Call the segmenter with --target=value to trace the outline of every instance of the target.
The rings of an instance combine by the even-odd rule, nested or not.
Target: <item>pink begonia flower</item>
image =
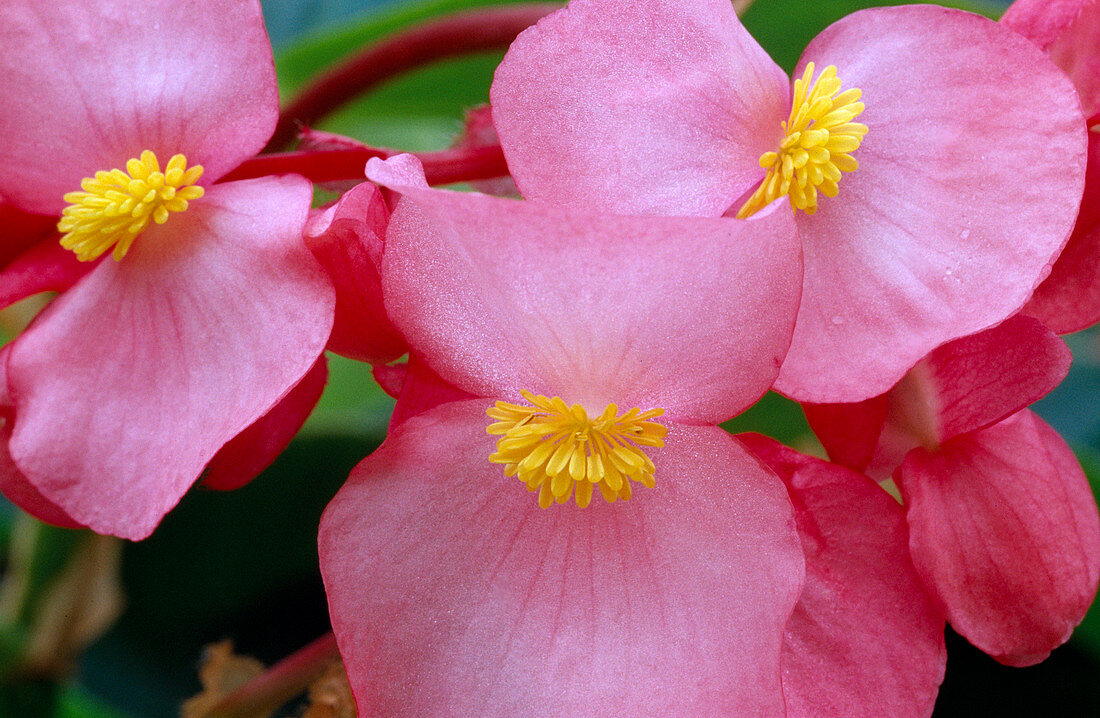
[[[265,145],[278,113],[273,61],[257,1],[227,2],[214,13],[194,2],[109,2],[17,0],[0,5],[0,135],[0,195],[22,211],[61,216],[62,243],[88,261],[112,251],[46,308],[12,346],[5,365],[13,417],[7,449],[15,466],[40,495],[74,520],[100,532],[135,539],[147,536],[224,444],[269,412],[316,363],[333,323],[333,288],[302,240],[312,189],[304,178],[287,176],[217,184],[213,182]],[[111,201],[131,219],[109,219]],[[96,232],[106,222],[118,231]]]
[[[1058,333],[1074,332],[1100,322],[1100,3],[1095,0],[1018,0],[1005,13],[1002,22],[1036,43],[1073,81],[1079,93],[1087,123],[1090,125],[1088,170],[1080,214],[1074,232],[1047,279],[1040,285],[1024,312],[1041,320]]]
[[[496,73],[492,91],[493,118],[513,176],[524,197],[598,210],[661,215],[714,215],[756,210],[755,189],[767,199],[789,190],[794,204],[817,212],[795,212],[805,255],[805,285],[796,331],[776,388],[799,401],[856,401],[882,394],[934,346],[996,324],[1022,307],[1068,239],[1082,191],[1085,157],[1085,129],[1076,93],[1067,77],[1035,46],[1001,25],[972,14],[934,6],[875,8],[854,13],[827,28],[808,45],[795,71],[795,86],[743,28],[728,0],[575,0],[518,37]]]
[[[1040,661],[1065,641],[1083,618],[1096,593],[1100,569],[1100,519],[1091,489],[1072,452],[1056,432],[1024,407],[1050,391],[1066,375],[1071,357],[1065,343],[1034,319],[1018,316],[991,330],[946,344],[925,357],[889,394],[860,404],[805,406],[807,417],[833,459],[879,478],[892,475],[906,504],[912,559],[930,593],[938,599],[954,629],[1002,663],[1026,666]]]
[[[618,217],[486,196],[429,190],[411,156],[369,163],[368,177],[402,194],[390,222],[381,272],[387,309],[412,349],[443,381],[477,398],[443,403],[398,425],[379,449],[358,466],[323,516],[318,547],[333,624],[361,715],[687,714],[777,714],[783,711],[780,670],[783,628],[802,590],[803,560],[789,500],[780,481],[715,424],[753,403],[772,382],[794,326],[801,264],[793,220],[782,202],[751,219]],[[506,453],[534,493],[498,462]],[[536,394],[553,397],[547,410],[535,411]],[[547,425],[564,427],[562,435],[540,436]],[[764,253],[786,259],[761,264]]]
[[[785,631],[783,650],[783,686],[787,718],[827,716],[926,716],[931,714],[946,663],[943,613],[927,594],[910,561],[904,510],[872,481],[841,466],[803,455],[761,435],[743,435],[738,437],[787,483],[806,559],[805,587]]]

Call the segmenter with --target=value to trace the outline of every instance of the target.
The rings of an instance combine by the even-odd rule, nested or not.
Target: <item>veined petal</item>
[[[895,475],[908,505],[911,553],[919,575],[946,609],[948,620],[961,635],[1002,663],[1027,666],[1045,659],[1049,652],[1067,640],[1095,597],[1100,569],[1100,520],[1090,487],[1073,454],[1056,432],[1027,409],[982,431],[956,437],[934,453],[919,448],[911,452]]]
[[[666,446],[653,454],[659,478],[657,488],[636,493],[629,501],[607,504],[597,498],[584,510],[570,504],[540,510],[523,486],[486,460],[493,441],[484,433],[486,400],[448,404],[408,421],[354,471],[322,517],[319,549],[334,628],[361,715],[557,715],[782,714],[778,657],[783,627],[802,587],[802,558],[788,500],[779,481],[730,437],[714,427],[671,427]]]
[[[389,211],[377,186],[364,181],[348,191],[331,207],[315,213],[307,224],[305,234],[307,244],[333,281],[336,291],[336,314],[328,349],[342,355],[372,364],[389,362],[407,352],[407,345],[390,321],[384,310],[379,272]]]
[[[524,197],[586,209],[635,214],[718,216],[764,175],[757,161],[763,152],[774,149],[790,106],[789,80],[742,26],[728,0],[575,0],[519,35],[497,71],[492,89],[493,118],[513,176]]]
[[[11,0],[0,5],[0,137],[0,193],[24,210],[59,215],[65,193],[79,189],[81,180],[97,171],[124,167],[126,161],[149,149],[165,160],[178,152],[186,155],[188,163],[204,166],[203,184],[210,183],[264,146],[278,117],[278,99],[271,49],[256,0],[226,0],[213,11],[191,3],[162,0],[120,0],[111,2]]]
[[[82,528],[81,524],[73,519],[58,506],[44,497],[26,477],[12,459],[8,448],[14,416],[14,412],[7,386],[7,366],[11,343],[0,349],[0,491],[9,501],[41,521],[68,528]]]
[[[839,196],[822,203],[817,214],[797,216],[806,262],[804,296],[792,345],[776,387],[800,401],[852,403],[884,392],[924,355],[946,341],[991,327],[1019,309],[1044,277],[1070,235],[1083,187],[1086,127],[1072,83],[1036,46],[1001,25],[967,13],[928,5],[860,10],[826,29],[806,49],[796,75],[807,62],[836,65],[845,82],[861,89],[866,108],[859,120],[870,128],[857,154],[859,169],[845,176]]]
[[[1081,330],[1100,322],[1100,250],[1100,132],[1089,131],[1089,160],[1081,208],[1074,231],[1048,276],[1036,290],[1030,301],[1022,311],[1039,319],[1057,333],[1064,334]]]
[[[311,194],[307,181],[289,176],[215,185],[188,211],[147,230],[122,262],[104,261],[75,286],[56,299],[15,342],[7,370],[17,417],[9,449],[19,467],[46,498],[95,531],[136,539],[146,537],[193,482],[218,449],[269,410],[313,366],[330,333],[334,300],[332,287],[301,239]]]
[[[805,404],[804,409],[812,428],[834,461],[880,480],[891,475],[909,451],[921,445],[931,449],[961,434],[981,430],[1015,413],[1046,395],[1066,377],[1072,357],[1066,344],[1037,320],[1018,315],[991,329],[953,341],[930,352],[888,393],[862,402],[842,404]]]
[[[1073,356],[1064,342],[1038,321],[1022,316],[1016,316],[993,328],[972,336],[958,339],[934,350],[914,370],[925,374],[932,402],[936,409],[939,441],[944,441],[967,432],[976,431],[991,425],[1026,407],[1052,391],[1067,375]]]
[[[270,410],[222,447],[207,466],[202,484],[209,488],[226,491],[241,488],[270,466],[287,447],[309,417],[323,393],[328,375],[326,358],[322,355],[300,381]]]
[[[733,416],[756,400],[770,386],[785,350],[798,297],[799,259],[791,212],[782,202],[746,221],[723,218],[632,217],[573,211],[551,205],[421,188],[406,156],[367,164],[369,176],[404,195],[391,219],[383,263],[384,298],[389,315],[417,353],[445,380],[474,395],[518,399],[521,388],[600,408],[614,402],[623,407],[663,407],[671,417],[712,424]]]
[[[1100,4],[1093,0],[1015,0],[1000,21],[1040,46],[1058,66],[1065,70],[1077,88],[1087,117],[1100,112]]]
[[[826,716],[930,716],[945,669],[944,616],[921,584],[910,559],[904,511],[892,497],[867,478],[836,465],[805,456],[764,436],[739,436],[751,450],[785,481],[793,502],[806,561],[806,584],[786,629],[783,654],[783,686],[788,718]]]

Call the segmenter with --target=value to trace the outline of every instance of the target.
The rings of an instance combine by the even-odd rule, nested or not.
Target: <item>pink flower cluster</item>
[[[574,0],[519,36],[496,72],[489,111],[478,112],[467,145],[501,144],[512,180],[482,187],[499,195],[431,189],[415,156],[369,160],[366,178],[329,206],[311,210],[311,182],[296,174],[222,180],[264,146],[279,119],[274,68],[257,1],[235,0],[207,13],[195,2],[8,1],[0,7],[0,296],[4,305],[46,290],[60,293],[0,355],[0,491],[40,519],[135,539],[145,538],[197,479],[222,490],[244,485],[286,446],[324,389],[326,349],[375,365],[379,382],[398,398],[387,441],[355,469],[323,517],[318,544],[333,625],[361,715],[929,715],[944,674],[944,623],[1002,663],[1032,665],[1068,639],[1094,598],[1100,573],[1100,517],[1084,474],[1066,443],[1027,407],[1064,379],[1071,357],[1059,335],[1100,322],[1100,1],[1019,0],[1000,23],[935,5],[879,8],[848,15],[812,40],[790,79],[743,28],[728,0]],[[732,436],[718,427],[773,389],[801,403],[829,462],[758,435]]]

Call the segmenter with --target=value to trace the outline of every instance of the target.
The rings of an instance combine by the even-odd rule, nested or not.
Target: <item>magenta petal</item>
[[[323,354],[310,370],[274,407],[222,447],[207,466],[202,485],[212,489],[226,491],[240,489],[267,468],[286,448],[308,418],[323,393],[328,375],[326,361]]]
[[[929,588],[946,608],[948,619],[954,628],[976,646],[1005,664],[1024,665],[1036,664],[1067,639],[1084,616],[1095,595],[1100,574],[1100,522],[1094,497],[1075,457],[1056,432],[1027,410],[982,431],[954,438],[934,454],[919,448],[911,453],[895,475],[909,506],[910,545],[915,565]]]
[[[884,392],[923,356],[943,342],[988,328],[1018,310],[1045,275],[1070,234],[1082,191],[1085,151],[1085,125],[1072,84],[1037,47],[1007,28],[977,16],[945,8],[921,5],[860,11],[830,26],[807,47],[797,73],[810,60],[821,66],[835,64],[845,87],[861,88],[866,109],[858,120],[870,128],[855,156],[861,167],[842,178],[838,197],[824,200],[815,216],[797,216],[804,245],[806,282],[795,337],[776,387],[797,400],[821,403],[858,401]]]
[[[1052,391],[1067,375],[1073,356],[1063,341],[1037,320],[1018,315],[989,330],[951,342],[934,351],[913,370],[926,380],[936,412],[940,441],[989,426],[1026,407]]]
[[[65,291],[96,267],[95,263],[79,261],[74,253],[61,247],[56,236],[43,239],[16,257],[0,271],[0,309],[34,294],[47,291]]]
[[[391,433],[406,421],[440,405],[448,402],[468,400],[474,397],[440,378],[418,355],[412,354],[409,359],[399,392],[396,397],[397,401],[390,419],[389,429]]]
[[[331,286],[300,238],[311,196],[309,183],[296,176],[217,184],[190,208],[142,234],[122,262],[103,261],[78,284],[54,301],[14,344],[9,364],[9,381],[17,418],[10,446],[13,459],[42,494],[95,531],[137,539],[148,535],[221,447],[270,409],[315,364],[331,329],[334,298]]]
[[[419,188],[408,157],[368,163],[368,175],[404,194],[390,221],[383,270],[386,310],[412,346],[442,378],[473,395],[518,398],[522,388],[601,409],[608,404],[665,408],[671,417],[709,424],[725,420],[752,403],[771,385],[786,348],[799,294],[799,252],[789,209],[783,202],[747,221],[721,218],[628,217],[574,212],[544,204]]]
[[[307,223],[305,235],[307,244],[333,281],[336,291],[336,314],[328,348],[341,355],[374,364],[392,361],[407,351],[406,343],[389,320],[383,305],[379,272],[389,211],[378,187],[365,181],[345,193],[336,204],[317,214]]]
[[[586,510],[569,503],[541,510],[523,485],[486,460],[494,441],[485,433],[487,400],[447,404],[409,421],[358,468],[324,513],[318,547],[333,624],[361,715],[416,716],[615,715],[782,715],[779,664],[782,631],[802,584],[802,559],[788,500],[780,482],[733,439],[715,427],[671,427],[667,445],[650,453],[657,467],[657,488],[638,490],[630,501],[607,504],[598,495]]]
[[[1039,319],[1057,333],[1064,334],[1078,331],[1100,322],[1100,228],[1100,132],[1089,132],[1089,160],[1081,211],[1074,231],[1046,280],[1038,287],[1023,312]]]
[[[871,463],[889,411],[888,395],[882,395],[859,403],[827,404],[803,404],[802,407],[810,427],[821,442],[832,461],[857,471],[864,471]]]
[[[802,595],[786,627],[783,654],[783,686],[788,718],[826,716],[930,716],[945,669],[944,616],[925,591],[910,559],[904,511],[893,498],[867,478],[836,465],[805,456],[764,436],[740,436],[747,446],[786,482],[793,503],[806,560],[806,580]]]
[[[22,208],[46,214],[60,214],[64,193],[80,189],[80,181],[96,171],[122,167],[145,150],[154,150],[163,165],[174,153],[184,153],[189,163],[205,166],[204,184],[211,182],[263,147],[277,120],[278,100],[273,61],[258,2],[251,0],[226,0],[213,11],[189,3],[163,0],[122,0],[90,3],[85,0],[6,0],[0,6],[0,130],[0,193]]]
[[[57,217],[29,213],[22,211],[0,197],[0,266],[4,266],[45,237],[56,232]]]
[[[44,497],[26,477],[12,459],[8,448],[14,416],[14,411],[8,391],[7,366],[11,344],[0,349],[0,492],[11,502],[39,520],[52,524],[68,528],[82,528],[81,524],[73,519],[58,506]]]
[[[1027,37],[1046,51],[1054,62],[1064,69],[1077,87],[1087,116],[1100,112],[1100,4],[1093,0],[1016,0],[1001,19],[1003,23]]]
[[[729,0],[576,0],[518,36],[496,73],[491,93],[493,117],[512,175],[524,197],[593,210],[609,210],[626,214],[691,215],[718,216],[764,175],[757,161],[764,152],[774,149],[790,106],[789,79],[740,24]]]

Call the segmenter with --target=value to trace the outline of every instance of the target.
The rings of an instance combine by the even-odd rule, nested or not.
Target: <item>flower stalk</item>
[[[292,142],[301,126],[313,124],[355,97],[399,74],[429,63],[476,52],[505,50],[520,32],[561,6],[557,3],[543,2],[461,12],[409,28],[368,47],[337,65],[310,84],[282,113],[275,131],[266,148],[269,152],[282,149]]]
[[[270,175],[292,173],[300,174],[315,183],[345,180],[365,180],[364,166],[371,157],[388,158],[398,152],[378,148],[363,147],[333,150],[295,151],[262,155],[247,160],[225,177],[224,181],[247,179]],[[438,185],[503,177],[509,173],[502,149],[497,145],[483,147],[456,148],[416,155],[423,163],[428,183]]]
[[[228,695],[206,712],[203,718],[243,718],[282,705],[307,689],[310,684],[323,674],[334,659],[340,659],[334,634],[330,632],[287,657]]]

